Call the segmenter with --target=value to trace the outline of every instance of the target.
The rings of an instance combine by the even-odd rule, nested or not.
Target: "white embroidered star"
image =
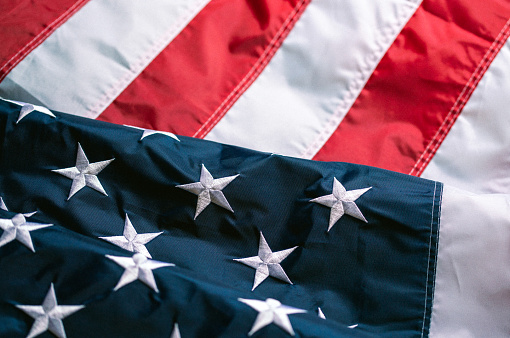
[[[322,319],[326,319],[326,318],[323,312],[319,306],[318,309],[318,317]]]
[[[321,319],[326,319],[326,318],[320,307],[318,307],[318,317],[323,318]],[[359,324],[356,324],[348,326],[349,329],[353,329],[357,327],[358,325]]]
[[[8,100],[4,99],[4,100],[18,105],[22,107],[21,108],[20,113],[16,122],[17,125],[24,117],[35,111],[42,113],[54,118],[56,117],[50,110],[42,106],[34,105],[27,103],[16,101]]]
[[[5,203],[4,202],[2,197],[0,197],[0,209],[2,209],[6,211],[8,211],[8,209]]]
[[[106,255],[106,257],[113,261],[125,269],[125,270],[114,289],[116,291],[126,285],[137,280],[140,280],[156,292],[159,292],[152,270],[163,267],[174,266],[176,264],[162,262],[148,259],[147,257],[140,253],[136,253],[131,257],[126,257]]]
[[[16,305],[16,307],[35,319],[27,338],[32,338],[46,331],[50,331],[59,338],[65,338],[66,336],[62,320],[63,319],[84,308],[84,305],[58,305],[56,297],[53,283],[52,283],[48,292],[43,301],[42,305],[37,306],[33,305]]]
[[[283,305],[277,300],[269,298],[264,301],[252,299],[246,299],[238,298],[239,301],[244,303],[256,310],[259,313],[248,335],[250,336],[262,328],[272,323],[275,324],[294,337],[295,333],[288,317],[289,314],[304,313],[308,311],[284,305]]]
[[[52,226],[52,224],[44,224],[29,222],[27,222],[25,217],[29,217],[36,213],[34,211],[33,213],[21,214],[16,214],[13,218],[9,219],[0,219],[0,228],[4,230],[0,238],[0,247],[12,241],[16,240],[23,244],[33,252],[35,251],[31,237],[30,232],[36,230]]]
[[[87,186],[107,196],[107,194],[96,175],[97,175],[107,166],[115,159],[113,159],[97,162],[90,164],[79,142],[75,167],[71,167],[62,169],[51,170],[72,180],[73,180],[70,192],[67,201],[75,194],[83,188]]]
[[[341,183],[335,178],[334,178],[332,194],[326,195],[310,200],[310,202],[318,203],[331,208],[328,230],[328,233],[335,223],[345,214],[349,215],[365,222],[367,221],[357,206],[354,202],[356,200],[372,187],[347,191]]]
[[[181,336],[179,328],[177,323],[175,323],[170,338],[181,338]]]
[[[201,174],[199,182],[181,185],[177,185],[176,187],[192,193],[198,196],[196,212],[194,218],[195,219],[211,202],[232,212],[234,212],[223,193],[222,190],[240,174],[232,176],[216,179],[210,174],[206,167],[202,164]]]
[[[125,226],[124,224],[123,236],[119,236],[99,237],[99,238],[110,242],[120,247],[133,252],[137,252],[142,254],[149,258],[152,258],[149,252],[145,246],[150,241],[163,233],[164,232],[152,233],[148,233],[138,234],[135,229],[126,213]]]
[[[280,263],[295,250],[298,246],[273,253],[263,235],[260,231],[260,237],[258,255],[252,257],[237,259],[234,260],[256,269],[256,271],[252,291],[259,285],[269,276],[277,278],[290,284],[292,283],[282,267]]]
[[[154,130],[146,129],[138,127],[127,125],[125,125],[125,126],[140,130],[143,130],[143,133],[139,141],[143,140],[144,138],[155,134],[159,134],[163,135],[168,136],[180,142],[180,141],[176,135],[172,133],[168,132]]]

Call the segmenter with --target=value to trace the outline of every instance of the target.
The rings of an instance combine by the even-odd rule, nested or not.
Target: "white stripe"
[[[445,186],[443,192],[436,278],[430,333],[430,337],[508,337],[510,331],[510,195],[498,194],[476,195]]]
[[[208,0],[156,0],[148,1],[106,0],[95,0],[89,2],[13,69],[0,85],[0,96],[16,100],[37,103],[52,109],[92,118],[96,118],[142,71],[173,39],[208,2]]]
[[[510,193],[510,67],[510,40],[508,40],[490,66],[432,160],[423,173],[422,177],[441,181],[453,186],[474,192],[487,193]]]
[[[363,0],[319,0],[311,2],[287,38],[263,72],[206,137],[206,139],[287,155],[309,158],[316,154],[336,129],[354,101],[381,58],[419,5],[420,1],[392,0],[383,1]]]

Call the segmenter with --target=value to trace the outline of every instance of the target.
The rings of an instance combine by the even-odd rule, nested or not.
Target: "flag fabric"
[[[384,1],[332,0],[240,1],[208,0],[152,1],[150,5],[133,1],[60,1],[58,5],[38,0],[27,6],[22,1],[10,1],[2,5],[2,36],[0,42],[0,96],[86,117],[216,141],[300,158],[365,164],[441,181],[469,191],[485,193],[508,193],[510,182],[503,168],[509,160],[507,135],[508,77],[510,4],[504,0],[478,2],[463,0],[396,0]],[[456,156],[461,148],[465,156]]]
[[[38,317],[25,309],[28,305],[41,306],[50,287],[59,306],[76,306],[67,318],[55,316],[58,325],[40,324],[40,331],[65,332],[70,336],[127,337],[169,337],[177,322],[181,336],[284,336],[295,333],[300,336],[426,335],[429,327],[437,246],[441,184],[375,168],[339,163],[331,164],[291,158],[189,138],[145,133],[141,130],[56,113],[54,117],[34,111],[18,122],[21,106],[2,101],[1,123],[3,146],[1,171],[3,200],[0,268],[2,272],[0,329],[5,337],[32,335]],[[256,315],[272,304],[266,299],[274,299],[286,306],[274,314]],[[138,271],[127,270],[138,262],[142,262]],[[326,319],[318,317],[319,307]]]
[[[510,205],[507,194],[473,195],[435,182],[377,168],[345,163],[310,161],[147,130],[86,119],[4,100],[0,102],[1,147],[0,178],[1,195],[0,212],[0,337],[67,336],[71,337],[290,336],[306,337],[421,336],[504,336],[508,333],[509,269]]]
[[[131,1],[60,1],[56,4],[38,0],[29,5],[17,0],[0,5],[0,86],[2,126],[0,270],[1,298],[0,333],[4,336],[188,336],[473,336],[509,336],[509,231],[508,120],[510,4],[502,0],[475,2],[464,0],[393,0],[381,2],[344,0],[231,1],[219,0],[153,1],[149,4]]]

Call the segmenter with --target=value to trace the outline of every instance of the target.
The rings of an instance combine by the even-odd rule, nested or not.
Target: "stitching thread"
[[[420,176],[435,154],[452,127],[470,97],[493,60],[503,46],[505,42],[510,34],[510,19],[509,19],[489,48],[466,84],[452,107],[435,134],[426,147],[411,170],[409,175]]]
[[[192,137],[200,138],[204,138],[226,113],[246,90],[255,80],[266,66],[274,55],[290,31],[293,23],[297,20],[304,9],[305,3],[308,3],[312,0],[301,0],[287,18],[254,65],[250,70],[214,112],[206,121],[195,133]]]
[[[433,197],[433,201],[431,215],[431,220],[429,240],[429,244],[427,264],[427,273],[425,293],[424,312],[423,316],[423,320],[421,336],[422,337],[424,336],[426,316],[427,309],[428,291],[429,278],[430,264],[431,253],[432,243],[433,228],[434,220],[434,212],[436,195],[437,187],[438,182],[435,182]],[[434,280],[435,278],[435,267],[433,272],[434,276]],[[438,242],[436,239],[436,243]]]
[[[17,65],[34,49],[38,46],[50,35],[64,22],[82,7],[83,7],[88,0],[78,0],[74,5],[69,8],[60,16],[53,21],[43,30],[38,34],[27,44],[9,59],[0,69],[0,82],[4,79],[11,70]],[[4,70],[5,67],[9,67],[8,68]]]
[[[93,105],[86,109],[86,113],[92,118],[95,118],[101,114],[118,96],[134,79],[140,75],[143,71],[173,39],[172,37],[175,37],[175,33],[183,29],[185,24],[190,21],[190,16],[194,17],[210,0],[205,0],[197,3],[195,6],[190,8],[186,13],[181,16],[179,21],[175,22],[159,39],[154,42],[152,47],[150,48],[135,61],[120,80],[110,86],[110,89],[105,90],[103,96]]]
[[[412,10],[413,14],[423,0],[408,1],[397,19],[397,22],[381,29],[380,39],[376,41],[374,51],[365,57],[365,63],[359,66],[358,75],[350,82],[348,91],[342,99],[338,107],[331,116],[322,131],[310,145],[307,149],[304,150],[300,157],[305,158],[311,158],[317,154],[322,147],[333,134],[345,116],[380,61],[385,54],[387,49],[387,45],[393,42],[409,18]]]
[[[436,254],[436,261],[434,265],[433,272],[433,282],[432,289],[433,289],[431,297],[431,310],[434,302],[435,291],[435,287],[437,272],[437,263],[438,251],[439,239],[440,225],[442,206],[443,189],[444,187],[445,186],[441,185],[440,190],[440,198],[438,208],[438,216],[437,214],[438,223],[436,231],[436,246],[435,250]],[[429,325],[429,331],[430,329],[430,323]]]

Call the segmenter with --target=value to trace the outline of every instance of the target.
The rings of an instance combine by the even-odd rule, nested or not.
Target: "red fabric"
[[[99,120],[173,132],[182,135],[203,137],[206,133],[255,79],[277,49],[310,0],[289,0],[285,1],[257,0],[240,1],[222,0],[212,0],[141,74],[136,80],[132,82],[98,118]]]
[[[69,0],[50,1],[42,0],[9,0],[0,2],[0,81],[27,55],[47,38],[50,34],[70,17],[85,4],[89,0],[81,0],[77,1]]]
[[[428,164],[432,159],[441,144],[453,126],[457,118],[485,73],[491,63],[503,46],[510,35],[510,18],[496,39],[486,53],[484,57],[458,97],[442,124],[419,158],[410,172],[411,175],[420,176]]]
[[[432,142],[455,102],[505,25],[510,15],[510,2],[501,0],[484,2],[471,1],[468,6],[460,4],[462,0],[425,0],[404,28],[381,61],[348,113],[338,128],[313,159],[325,161],[330,160],[351,162],[375,166],[405,173],[410,172],[430,142]],[[349,146],[342,146],[347,139]]]

